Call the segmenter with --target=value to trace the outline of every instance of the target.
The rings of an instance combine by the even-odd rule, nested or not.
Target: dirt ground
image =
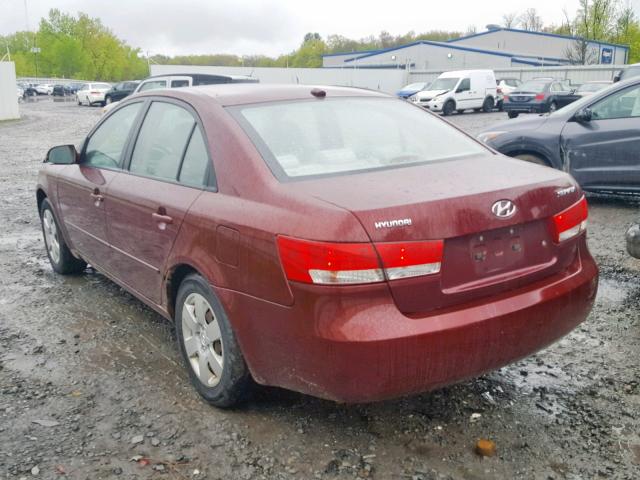
[[[250,403],[234,411],[217,410],[203,403],[192,389],[180,362],[171,325],[100,274],[90,271],[74,278],[54,275],[46,258],[36,210],[34,188],[37,169],[50,145],[79,142],[99,117],[99,109],[43,101],[21,105],[22,120],[0,123],[0,459],[0,478],[148,479],[326,479],[364,478],[425,480],[442,479],[640,479],[640,283],[640,262],[626,256],[622,237],[626,228],[640,213],[638,200],[590,195],[589,245],[601,268],[601,284],[596,306],[586,323],[557,344],[521,362],[482,377],[431,393],[369,405],[341,405],[277,389],[261,389]],[[506,116],[500,113],[455,115],[452,120],[473,133]],[[488,438],[497,444],[497,455],[484,459],[473,453],[476,440]]]

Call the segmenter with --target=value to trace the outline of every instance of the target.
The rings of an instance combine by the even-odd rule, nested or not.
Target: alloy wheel
[[[54,263],[58,264],[60,260],[60,244],[58,236],[57,227],[50,209],[44,209],[42,220],[46,246],[49,253]]]
[[[182,331],[185,351],[192,369],[198,378],[205,386],[210,387],[218,384],[222,374],[224,363],[224,350],[220,326],[211,306],[204,296],[198,293],[190,293],[183,304],[182,317]]]

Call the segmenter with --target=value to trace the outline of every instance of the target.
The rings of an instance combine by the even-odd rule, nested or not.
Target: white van
[[[468,109],[489,112],[496,106],[497,92],[495,76],[493,70],[462,70],[446,72],[440,75],[430,86],[428,90],[419,92],[410,98],[414,103],[435,112],[441,111],[445,115],[449,115],[455,111],[461,113]]]

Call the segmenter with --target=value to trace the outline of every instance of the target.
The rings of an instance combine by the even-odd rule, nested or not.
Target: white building
[[[577,38],[546,33],[502,28],[498,28],[444,42],[419,41],[394,48],[324,55],[323,66],[327,68],[393,68],[419,70],[442,70],[488,68],[494,69],[523,66],[556,66],[570,64],[568,52],[576,46]],[[614,65],[626,64],[629,47],[599,42],[588,42],[589,55],[594,63]]]

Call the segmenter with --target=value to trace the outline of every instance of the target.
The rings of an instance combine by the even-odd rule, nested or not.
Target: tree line
[[[114,35],[112,31],[103,25],[100,20],[80,12],[76,17],[52,8],[46,18],[42,18],[36,32],[22,31],[0,38],[0,57],[7,52],[15,63],[17,76],[32,76],[48,77],[75,78],[90,80],[117,80],[133,78],[145,78],[148,74],[147,60],[140,56],[140,50],[132,47]]]
[[[435,30],[420,33],[411,32],[395,36],[386,31],[360,39],[351,39],[341,35],[322,36],[316,32],[307,33],[297,49],[279,56],[218,54],[169,56],[157,55],[146,58],[141,55],[140,49],[132,47],[118,37],[99,20],[80,12],[76,17],[53,8],[46,18],[41,19],[37,32],[22,31],[0,38],[0,49],[9,51],[19,76],[41,76],[113,81],[147,77],[148,63],[167,64],[263,67],[322,67],[322,56],[326,54],[389,48],[421,40],[443,41],[476,32],[476,26],[467,27],[466,32]],[[577,40],[565,53],[566,58],[576,64],[598,63],[597,55],[587,47],[590,40],[630,45],[630,63],[640,61],[640,23],[631,5],[620,0],[579,0],[579,8],[572,17],[565,11],[565,20],[559,25],[545,25],[535,8],[505,14],[502,19],[503,27],[576,36]]]

